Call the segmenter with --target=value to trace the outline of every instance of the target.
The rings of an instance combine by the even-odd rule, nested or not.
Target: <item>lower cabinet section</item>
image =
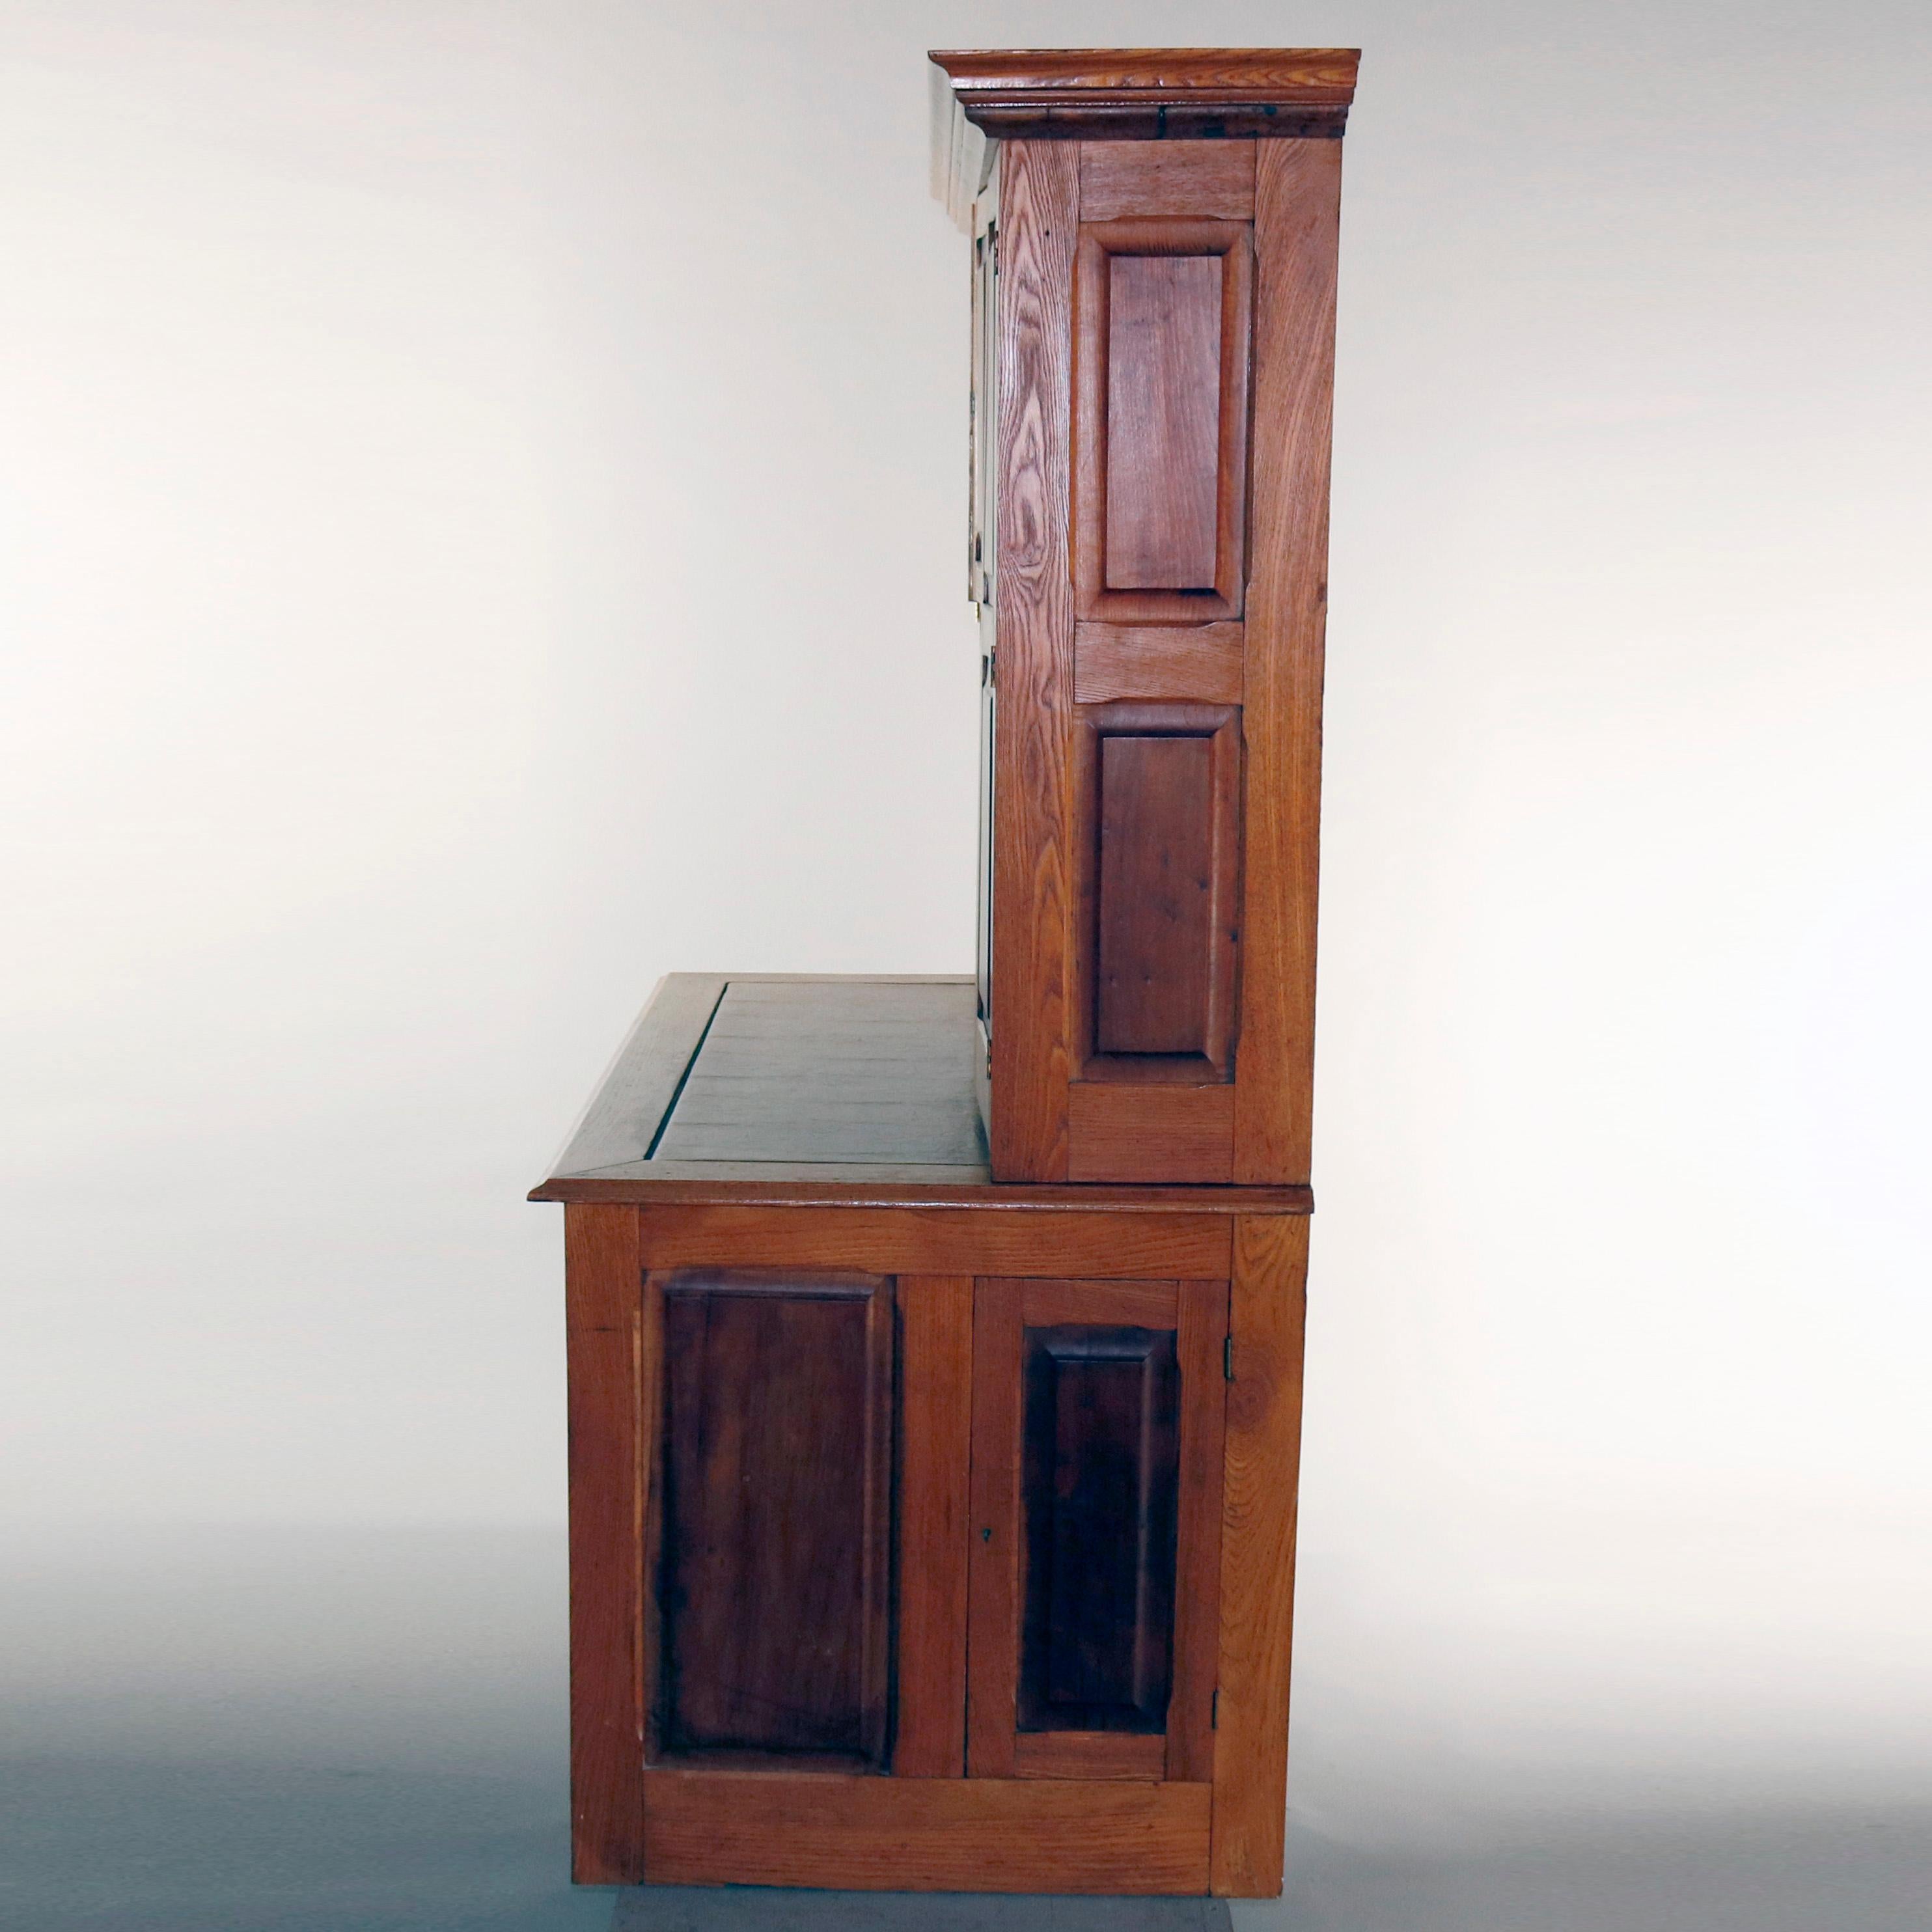
[[[1278,1280],[1245,1281],[1232,1216],[1222,1276],[982,1272],[986,1260],[1026,1263],[1024,1214],[960,1231],[957,1274],[931,1274],[932,1230],[919,1216],[801,1208],[734,1218],[716,1210],[571,1208],[573,1755],[578,1876],[587,1882],[744,1882],[916,1888],[1173,1892],[1277,1889],[1280,1873],[1215,1854],[1221,1806],[1252,1810],[1243,1781],[1258,1768],[1264,1808],[1282,1804],[1277,1750],[1256,1766],[1217,1756],[1217,1700],[1285,1731],[1286,1620],[1281,1656],[1228,1662],[1224,1582],[1252,1598],[1256,1556],[1285,1594],[1292,1554],[1293,1462],[1274,1472],[1270,1496],[1236,1499],[1262,1432],[1282,1444],[1279,1398],[1299,1396],[1299,1250]],[[1294,1359],[1254,1358],[1255,1387],[1240,1388],[1244,1294],[1292,1299]],[[1162,1216],[1142,1212],[1084,1251],[1102,1269],[1163,1258]],[[812,1267],[774,1264],[788,1214]],[[1201,1258],[1202,1232],[1175,1217],[1174,1258]],[[1097,1238],[1115,1216],[1083,1215]]]

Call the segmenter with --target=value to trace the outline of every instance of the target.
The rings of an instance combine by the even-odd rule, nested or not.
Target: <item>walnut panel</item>
[[[1026,1586],[1018,1686],[1018,1728],[1022,1731],[1117,1731],[1164,1735],[1172,1678],[1180,1384],[1172,1330],[1072,1324],[1025,1329],[1022,1505],[1026,1520]]]
[[[859,1767],[884,1760],[887,1709],[890,1532],[892,1287],[889,1281],[724,1276],[669,1280],[662,1287],[664,1389],[654,1582],[658,1643],[652,1742],[658,1757],[717,1752],[841,1758]]]
[[[1088,622],[1202,623],[1239,616],[1243,598],[1252,268],[1250,226],[1233,221],[1131,219],[1082,224],[1074,277],[1074,568],[1076,616]]]
[[[1076,1049],[1082,1081],[1198,1083],[1229,1079],[1232,1070],[1240,866],[1240,763],[1238,712],[1227,706],[1119,704],[1081,708],[1076,770],[1082,884],[1076,938]]]
[[[1216,556],[1222,263],[1213,256],[1108,256],[1106,506],[1103,581],[1109,590],[1214,590]]]

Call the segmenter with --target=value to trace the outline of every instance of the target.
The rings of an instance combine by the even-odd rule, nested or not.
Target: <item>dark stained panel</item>
[[[886,1712],[892,1288],[883,1281],[723,1279],[670,1282],[663,1299],[664,1401],[656,1574],[660,1661],[655,1736],[660,1756],[716,1751],[831,1755],[871,1766],[883,1758]]]
[[[1018,1730],[1156,1732],[1164,1730],[1172,1680],[1180,1384],[1172,1330],[1069,1325],[1025,1330],[1023,1495],[1027,1565],[1018,1696]]]
[[[1096,943],[1095,1050],[1103,1054],[1192,1054],[1207,1052],[1210,988],[1214,965],[1213,752],[1207,736],[1107,735],[1099,741],[1099,882]]]
[[[1220,426],[1222,261],[1218,255],[1120,255],[1108,258],[1106,531],[1105,583],[1108,590],[1213,590],[1216,580]]]

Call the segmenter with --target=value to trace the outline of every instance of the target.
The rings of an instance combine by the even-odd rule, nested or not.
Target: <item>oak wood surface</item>
[[[1098,1053],[1207,1054],[1212,962],[1216,950],[1214,916],[1214,820],[1210,742],[1206,736],[1117,732],[1099,737],[1096,804],[1099,823],[1094,994],[1094,1048]]]
[[[1048,1778],[1160,1780],[1164,1777],[1168,1744],[1163,1735],[1117,1731],[1059,1731],[1018,1733],[1014,1740],[1016,1774],[1024,1778]]]
[[[1136,216],[1250,220],[1254,206],[1255,148],[1252,143],[1164,142],[1089,141],[1080,146],[1082,219],[1090,222]]]
[[[1107,1279],[1226,1275],[1231,1250],[1230,1216],[1180,1214],[1114,1217],[1075,1212],[993,1215],[961,1208],[777,1208],[697,1206],[638,1210],[640,1250],[650,1268],[800,1268],[847,1269],[884,1274],[969,1272]]]
[[[900,1325],[900,1466],[898,1509],[898,1583],[896,1720],[891,1768],[898,1777],[958,1778],[964,1774],[974,1285],[970,1276],[908,1276],[898,1282]]]
[[[1027,1280],[1022,1286],[1022,1319],[1027,1326],[1039,1328],[1076,1324],[1129,1324],[1154,1328],[1174,1328],[1179,1312],[1179,1285],[1173,1280],[1119,1281]]]
[[[1070,1090],[1072,1178],[1078,1180],[1134,1181],[1150,1180],[1218,1182],[1226,1180],[1232,1164],[1237,1086],[1087,1082],[1077,1083]]]
[[[1066,1178],[1069,1006],[1068,918],[1076,890],[1069,835],[1068,761],[1072,694],[1073,615],[1068,560],[1072,272],[1078,206],[1078,155],[1066,146],[1009,142],[1000,154],[998,557],[995,586],[998,644],[995,754],[992,1169],[1000,1181],[1052,1181]]]
[[[1227,1286],[1225,1281],[1047,1281],[989,1279],[976,1283],[968,1709],[968,1770],[976,1776],[1162,1776],[1182,1779],[1211,1775],[1213,1694],[1218,1659],[1216,1622]],[[1039,1698],[1028,1693],[1023,1654],[1027,1597],[1037,1590],[1040,1559],[1028,1546],[1053,1515],[1027,1440],[1044,1418],[1037,1390],[1028,1394],[1025,1364],[1035,1343],[1085,1335],[1099,1345],[1144,1343],[1159,1330],[1178,1369],[1178,1525],[1169,1575],[1180,1599],[1172,1625],[1172,1693],[1155,1692],[1165,1711],[1144,1716],[1103,1713],[1097,1731],[1070,1706],[1066,1728],[1037,1729]],[[1106,1569],[1108,1545],[1132,1551],[1133,1536],[1076,1538],[1095,1546],[1077,1553]],[[1108,1754],[1088,1735],[1132,1736],[1138,1729],[1143,1743]],[[1096,1414],[1074,1432],[1098,1427],[1097,1444],[1109,1426]]]
[[[1272,1897],[1281,1889],[1309,1223],[1295,1217],[1242,1217],[1238,1221],[1229,1306],[1234,1378],[1226,1392],[1220,1611],[1220,1712],[1214,1742],[1214,1891],[1220,1895]]]
[[[1213,256],[1118,254],[1108,255],[1106,434],[1108,446],[1102,583],[1108,590],[1212,590],[1215,587],[1220,376],[1221,261]]]
[[[1244,626],[1237,621],[1190,625],[1132,626],[1083,622],[1076,626],[1075,699],[1078,705],[1095,705],[1120,700],[1200,703],[1234,707],[1242,702],[1244,677]]]
[[[566,1214],[566,1277],[571,1299],[584,1318],[568,1329],[572,1875],[579,1884],[627,1884],[642,1879],[641,1494],[638,1472],[640,1277],[634,1210],[574,1206]]]
[[[845,1756],[856,1768],[884,1764],[890,1687],[893,1295],[890,1281],[788,1271],[770,1276],[674,1275],[663,1282],[664,1421],[661,1435],[661,1543],[654,1577],[659,1634],[650,1735],[656,1756],[716,1751]]]
[[[1076,616],[1084,622],[1196,623],[1241,616],[1247,491],[1252,267],[1250,226],[1237,221],[1138,218],[1082,223],[1074,276],[1072,558]],[[1165,304],[1134,295],[1150,265],[1164,261],[1210,265]],[[1126,564],[1117,567],[1112,554],[1115,507],[1124,490],[1136,514],[1125,528],[1143,532]],[[1122,296],[1139,326],[1117,334],[1115,282],[1124,276]],[[1218,266],[1218,299],[1210,310],[1204,290]],[[1150,566],[1168,564],[1167,583],[1148,581]],[[1115,384],[1116,355],[1128,358],[1128,378]],[[1210,368],[1204,357],[1204,334],[1214,343]],[[1178,471],[1170,452],[1182,451],[1187,459]],[[1152,413],[1134,398],[1160,399]]]
[[[1240,874],[1241,760],[1238,712],[1229,706],[1117,703],[1076,711],[1076,817],[1082,862],[1075,949],[1075,1046],[1084,1082],[1167,1080],[1186,1084],[1229,1078],[1234,1032]],[[1080,1178],[1132,1180],[1142,1176],[1088,1172]],[[1214,1178],[1162,1173],[1160,1179]]]
[[[1167,1717],[1166,1775],[1178,1780],[1212,1779],[1214,1768],[1214,1694],[1219,1673],[1220,1577],[1226,1395],[1224,1345],[1228,1333],[1228,1283],[1218,1280],[1179,1282],[1177,1348],[1183,1391],[1174,1645],[1174,1690]]]
[[[1267,425],[1255,462],[1244,730],[1246,747],[1242,1024],[1232,1180],[1294,1183],[1309,1178],[1310,1157],[1322,684],[1340,148],[1332,143],[1266,142],[1257,152],[1255,401],[1257,422]]]
[[[968,1769],[973,1778],[1012,1778],[1016,1770],[1016,1743],[1024,1529],[1021,1508],[1022,1387],[1020,1374],[1025,1283],[1015,1280],[982,1279],[975,1283],[969,1603]]]
[[[933,1779],[655,1772],[647,1776],[644,1810],[644,1851],[652,1881],[667,1884],[754,1884],[885,1890],[1198,1894],[1207,1891],[1210,1790],[1205,1784],[1067,1780]]]

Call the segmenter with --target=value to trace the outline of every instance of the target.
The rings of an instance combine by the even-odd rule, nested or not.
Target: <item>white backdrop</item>
[[[666,970],[966,970],[970,962],[976,662],[962,588],[966,249],[926,191],[925,48],[951,45],[1331,43],[1366,48],[1346,171],[1328,702],[1316,1164],[1294,1802],[1333,1829],[1431,1828],[1478,1786],[1516,1805],[1813,1801],[1929,1791],[1932,1082],[1932,600],[1928,558],[1932,139],[1922,9],[1641,4],[616,4],[616,0],[5,0],[0,5],[0,747],[6,1132],[0,1510],[64,1523],[554,1522],[563,1506],[558,1216],[521,1204],[652,982]]]

